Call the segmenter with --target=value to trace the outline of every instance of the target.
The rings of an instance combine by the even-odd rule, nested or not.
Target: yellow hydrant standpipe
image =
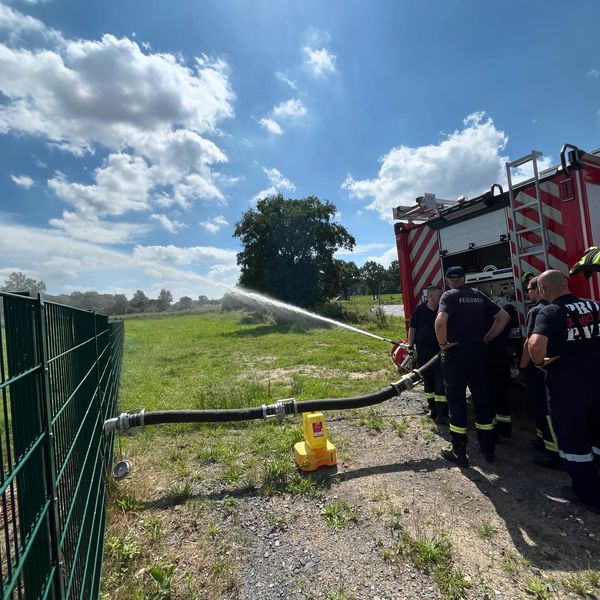
[[[322,412],[309,412],[307,413],[302,413],[302,421],[304,437],[304,441],[297,442],[294,447],[295,460],[299,468],[304,471],[313,471],[322,466],[334,466],[337,464],[336,455],[336,448],[328,439],[326,422]]]

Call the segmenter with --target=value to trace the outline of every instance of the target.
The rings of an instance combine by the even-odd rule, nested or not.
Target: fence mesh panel
[[[47,598],[98,598],[105,519],[105,476],[112,459],[113,437],[102,435],[102,423],[114,414],[118,391],[123,348],[124,323],[110,323],[106,316],[20,295],[0,293],[0,390],[2,403],[0,421],[0,459],[3,465],[0,486],[0,585],[4,599],[29,600]]]

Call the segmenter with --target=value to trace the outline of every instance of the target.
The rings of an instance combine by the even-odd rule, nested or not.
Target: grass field
[[[177,425],[156,427],[119,437],[115,450],[116,458],[127,457],[143,475],[112,484],[106,540],[103,590],[104,598],[170,598],[172,578],[178,577],[178,598],[221,597],[230,585],[231,565],[221,564],[219,557],[217,526],[211,524],[206,502],[198,498],[197,491],[215,480],[236,490],[253,488],[266,495],[281,491],[306,495],[317,493],[314,480],[298,476],[290,450],[302,436],[298,422],[290,419],[279,422],[247,422],[218,425]],[[147,410],[250,407],[284,398],[311,399],[352,395],[378,390],[399,377],[390,357],[390,344],[340,328],[287,324],[239,324],[245,320],[242,313],[209,312],[199,315],[127,320],[119,411],[143,408]],[[186,519],[209,520],[203,523],[203,535],[183,561],[177,549],[182,544],[172,523],[182,499],[195,499],[185,502]],[[361,324],[362,328],[391,339],[405,336],[403,319],[382,316]],[[374,302],[368,299],[354,299],[352,308],[366,315]]]

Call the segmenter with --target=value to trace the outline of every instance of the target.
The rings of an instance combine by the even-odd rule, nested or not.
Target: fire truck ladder
[[[546,225],[546,219],[543,213],[541,198],[539,176],[537,160],[543,155],[540,151],[534,151],[514,161],[506,163],[506,167],[511,213],[514,230],[516,254],[519,270],[519,277],[521,277],[524,271],[522,263],[522,259],[529,256],[539,256],[544,265],[544,270],[549,269],[548,248],[548,241]],[[512,179],[512,170],[529,162],[533,163],[533,168],[536,199],[516,207]],[[526,210],[535,210],[538,215],[538,223],[534,226],[518,229],[516,217],[518,213]],[[540,236],[541,244],[528,244],[523,236],[528,233],[534,233]],[[525,292],[523,298],[527,298]]]

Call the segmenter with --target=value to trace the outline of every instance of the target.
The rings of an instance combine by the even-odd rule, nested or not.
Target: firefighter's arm
[[[551,363],[560,358],[560,356],[546,357],[548,342],[548,337],[540,334],[532,334],[528,341],[528,351],[535,366],[542,369]]]
[[[408,334],[408,343],[409,347],[413,348],[415,343],[416,333],[416,329],[413,327],[409,327]]]
[[[435,321],[434,326],[437,340],[439,345],[442,350],[446,350],[457,344],[457,342],[449,342],[447,335],[447,328],[448,314],[445,312],[438,312]]]
[[[526,338],[524,342],[521,356],[519,366],[519,368],[524,369],[529,365],[531,361],[531,357],[530,355],[528,346],[529,338]]]
[[[505,310],[501,309],[497,312],[496,312],[493,318],[494,320],[491,328],[486,334],[483,339],[483,343],[486,344],[490,342],[498,336],[505,328],[508,324],[510,320],[510,316]]]

